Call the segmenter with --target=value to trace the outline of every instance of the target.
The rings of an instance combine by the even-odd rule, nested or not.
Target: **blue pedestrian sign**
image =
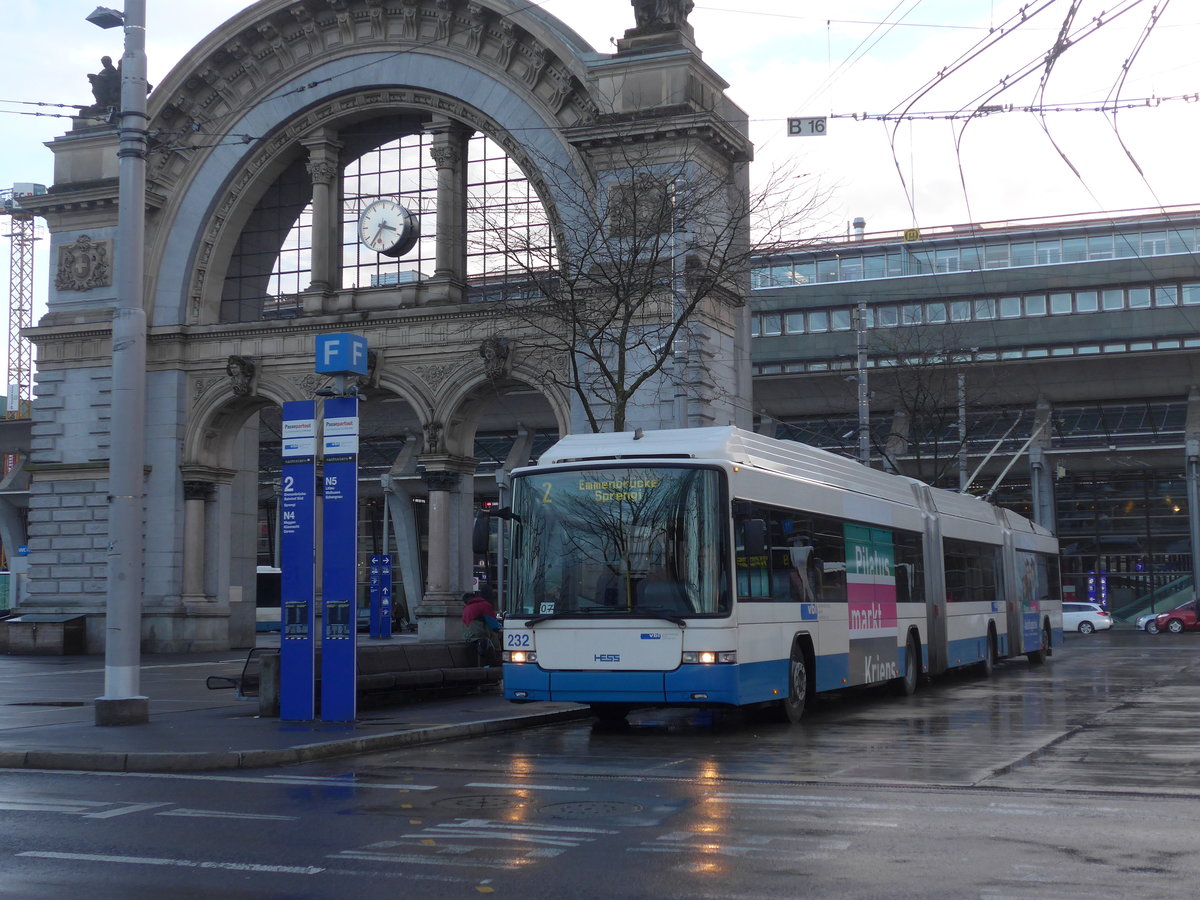
[[[283,721],[313,721],[315,714],[315,635],[314,630],[316,459],[316,415],[314,401],[284,402],[282,411],[281,524],[280,538],[281,572],[280,716]]]
[[[324,405],[323,449],[324,453],[323,553],[322,580],[323,602],[323,633],[321,667],[321,717],[323,721],[350,722],[356,718],[357,560],[357,514],[358,401],[353,396],[327,399]]]

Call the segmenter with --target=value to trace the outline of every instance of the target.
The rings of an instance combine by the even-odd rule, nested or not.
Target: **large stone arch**
[[[193,53],[194,63],[173,73],[155,93],[151,105],[151,128],[182,139],[151,168],[151,181],[167,199],[157,216],[162,224],[147,256],[161,263],[150,269],[151,322],[166,325],[211,321],[218,272],[257,195],[293,157],[303,137],[377,115],[413,110],[440,115],[493,136],[530,174],[551,209],[562,183],[538,179],[536,159],[569,170],[585,170],[586,160],[563,139],[563,130],[593,118],[599,107],[585,86],[587,45],[536,7],[504,1],[458,4],[417,0],[386,9],[365,0],[346,0],[336,14],[325,0],[264,0],[217,30]],[[220,117],[223,132],[258,137],[256,141],[215,146],[201,123]],[[196,241],[195,222],[207,223],[202,240]],[[584,185],[587,175],[571,181]]]
[[[144,636],[151,650],[207,649],[229,644],[231,587],[245,584],[246,559],[224,536],[248,517],[243,507],[256,411],[312,395],[328,381],[312,373],[316,335],[349,330],[367,337],[376,364],[367,386],[408,402],[412,418],[411,489],[460,490],[455,513],[428,543],[450,548],[420,599],[439,638],[458,611],[452,601],[471,574],[467,523],[478,476],[471,443],[487,410],[486,391],[536,392],[542,438],[572,429],[572,397],[543,373],[564,367],[488,303],[469,303],[452,276],[393,290],[335,290],[315,275],[293,319],[222,321],[221,286],[234,248],[265,190],[301,159],[311,177],[312,204],[329,203],[325,169],[337,163],[337,135],[379,117],[428,122],[429,134],[486,133],[521,167],[556,225],[618,180],[611,149],[627,139],[649,143],[667,157],[686,141],[700,140],[738,188],[749,153],[742,113],[722,96],[726,84],[700,60],[685,19],[661,33],[627,35],[614,54],[599,54],[553,16],[522,0],[259,0],[205,38],[150,96],[144,304],[148,312]],[[38,611],[85,613],[91,650],[103,648],[111,319],[116,289],[99,276],[85,286],[62,279],[51,288],[48,313],[32,332],[40,360],[33,414],[39,436],[31,462],[29,597]],[[59,182],[28,205],[50,224],[52,259],[68,248],[95,247],[114,258],[117,201],[116,128],[82,117],[53,145]],[[737,315],[710,319],[712,357],[745,362],[744,382],[727,394],[748,391],[748,361]],[[480,356],[485,341],[511,338],[522,347],[498,374]],[[255,366],[249,383],[225,370],[233,357]],[[92,518],[76,520],[62,511],[66,495]],[[449,447],[438,440],[449,426]]]

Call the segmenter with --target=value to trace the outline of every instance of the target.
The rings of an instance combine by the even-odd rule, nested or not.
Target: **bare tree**
[[[910,474],[936,486],[954,488],[959,486],[959,461],[970,435],[960,420],[964,411],[978,406],[982,386],[976,384],[960,393],[960,377],[971,360],[971,352],[962,346],[961,335],[952,327],[907,326],[888,329],[876,329],[871,332],[872,354],[881,364],[871,370],[870,383],[875,409],[891,409],[892,427],[885,440],[873,435],[873,448],[890,470]]]
[[[677,397],[701,366],[693,326],[700,321],[730,327],[747,301],[751,257],[784,244],[793,247],[823,199],[821,190],[806,190],[791,172],[777,172],[754,193],[746,191],[746,162],[730,167],[698,139],[694,144],[672,144],[669,158],[651,142],[614,142],[598,155],[597,172],[587,173],[539,159],[544,193],[557,198],[544,221],[482,221],[489,204],[479,203],[471,228],[486,252],[503,258],[508,272],[498,300],[525,326],[528,351],[563,355],[569,362],[564,374],[546,373],[575,395],[592,430],[624,430],[635,398],[661,373],[673,381]]]

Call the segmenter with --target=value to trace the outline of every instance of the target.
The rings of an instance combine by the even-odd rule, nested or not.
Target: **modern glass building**
[[[753,273],[754,399],[761,429],[858,457],[866,446],[873,465],[889,467],[950,488],[963,484],[1056,528],[1062,542],[1065,575],[1077,598],[1104,599],[1120,619],[1190,598],[1196,532],[1195,475],[1200,462],[1200,208],[1189,207],[1088,218],[991,223],[875,234],[862,227],[845,236],[764,257]]]

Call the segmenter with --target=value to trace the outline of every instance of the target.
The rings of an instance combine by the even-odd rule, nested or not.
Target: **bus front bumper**
[[[626,703],[634,705],[741,705],[779,697],[766,684],[777,679],[782,684],[786,678],[786,665],[683,665],[672,671],[549,671],[530,664],[504,664],[503,680],[505,698],[516,701],[558,701],[588,703]],[[776,676],[770,672],[775,668],[781,669]]]

